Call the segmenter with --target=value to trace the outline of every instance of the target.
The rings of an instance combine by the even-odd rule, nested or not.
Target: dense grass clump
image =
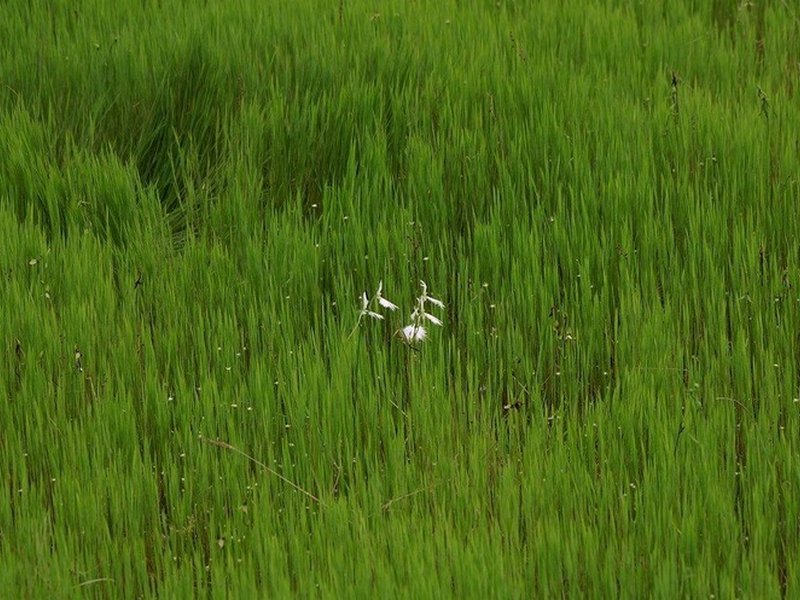
[[[427,1],[91,2],[7,2],[0,5],[0,475],[0,597],[286,597],[797,597],[800,593],[800,124],[796,95],[800,68],[800,13],[791,2]],[[395,332],[407,323],[421,279],[447,306],[424,342],[405,345]],[[364,289],[371,295],[379,281],[399,310],[357,322]]]

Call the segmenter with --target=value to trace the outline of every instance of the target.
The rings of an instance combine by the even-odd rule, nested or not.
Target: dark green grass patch
[[[84,5],[6,2],[0,9],[0,472],[0,595],[10,597],[269,597],[324,595],[338,597],[794,597],[800,584],[800,240],[797,214],[800,118],[796,109],[800,15],[789,3],[653,2],[439,2],[111,3],[97,0]],[[422,281],[447,305],[425,343],[404,345],[395,332],[407,323]],[[363,290],[371,295],[379,282],[399,311],[356,325]]]

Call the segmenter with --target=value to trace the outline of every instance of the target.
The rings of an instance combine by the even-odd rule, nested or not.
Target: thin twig
[[[81,587],[97,583],[106,582],[113,582],[114,580],[113,578],[109,578],[105,577],[106,578],[98,578],[85,581],[78,584],[78,587]]]
[[[356,323],[354,327],[350,333],[346,338],[346,340],[349,340],[355,333],[357,331],[362,319],[363,314],[360,314]]]
[[[721,397],[715,397],[715,400],[723,400],[730,401],[737,405],[749,414],[752,418],[756,418],[755,417],[752,411],[740,401],[734,398],[730,397],[725,397],[719,396]]]
[[[414,496],[420,493],[430,491],[431,487],[424,487],[426,488],[421,488],[396,498],[391,499],[383,504],[381,508],[383,511],[387,511],[394,503]]]
[[[336,474],[336,478],[333,484],[331,493],[334,497],[338,495],[338,487],[340,479],[342,472],[342,467],[334,461],[333,463],[337,470]]]
[[[310,498],[318,504],[322,504],[318,497],[298,485],[265,464],[241,450],[226,442],[221,440],[207,438],[201,435],[200,439],[208,444],[232,451],[246,458],[266,471],[270,474],[275,476],[288,485]]]
[[[391,405],[395,407],[405,418],[409,418],[405,411],[403,411],[401,407],[397,405],[394,401],[390,399],[389,401]]]

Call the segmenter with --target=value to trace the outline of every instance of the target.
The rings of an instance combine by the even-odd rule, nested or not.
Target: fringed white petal
[[[425,340],[427,336],[427,332],[423,326],[411,324],[404,327],[399,332],[403,340],[407,343],[420,342]]]
[[[438,326],[442,326],[443,325],[442,321],[433,315],[429,314],[430,313],[425,313],[424,316],[425,318],[434,324]]]
[[[392,311],[398,310],[398,306],[393,303],[390,301],[384,298],[379,296],[378,299],[379,304],[383,307]]]
[[[445,307],[444,303],[442,301],[432,297],[428,296],[426,298],[428,302],[440,308],[444,309]]]

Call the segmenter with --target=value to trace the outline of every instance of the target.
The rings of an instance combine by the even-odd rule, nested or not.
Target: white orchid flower
[[[427,295],[427,284],[421,280],[420,284],[422,288],[422,295],[420,296],[420,300],[424,305],[424,302],[429,302],[434,305],[440,308],[444,309],[445,307],[444,303],[440,300]]]
[[[398,306],[382,296],[382,281],[380,281],[378,289],[376,293],[375,297],[377,301],[380,306],[389,310],[394,311],[398,309]]]
[[[421,325],[410,324],[399,330],[400,337],[407,343],[423,342],[427,337],[427,330]]]
[[[370,309],[370,301],[368,297],[366,292],[363,292],[362,297],[362,308],[359,315],[359,322],[365,316],[375,319],[379,320],[383,320],[384,316]]]
[[[427,284],[423,281],[419,281],[423,293],[416,300],[415,306],[409,318],[410,323],[397,331],[396,335],[409,344],[421,343],[428,338],[427,322],[437,326],[443,326],[443,321],[438,317],[427,312],[425,303],[429,303],[443,310],[446,305],[440,300],[427,295]],[[356,326],[350,336],[355,332],[364,317],[380,320],[385,320],[384,315],[377,311],[383,309],[394,311],[398,310],[398,306],[389,300],[383,297],[383,283],[381,279],[374,295],[370,298],[365,290],[361,296],[361,308]]]

